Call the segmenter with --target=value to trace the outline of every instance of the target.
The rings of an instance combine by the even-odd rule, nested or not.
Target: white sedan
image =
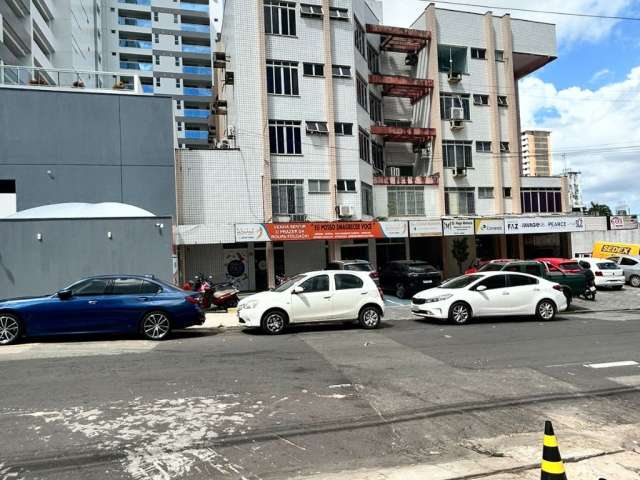
[[[297,275],[274,290],[262,292],[248,297],[238,303],[238,319],[240,324],[250,327],[259,327],[269,334],[280,334],[290,323],[304,323],[357,320],[363,328],[370,329],[378,327],[384,314],[384,304],[382,294],[369,272],[343,271],[319,271]]]
[[[496,272],[481,272],[455,278],[444,283],[439,287],[423,291],[415,295],[412,300],[412,311],[416,316],[443,319],[447,319],[456,324],[464,324],[474,317],[487,317],[529,315],[534,315],[543,320],[548,321],[553,319],[557,312],[566,310],[567,302],[561,285],[527,274],[498,271]]]
[[[579,258],[578,262],[581,267],[585,269],[589,269],[593,272],[595,277],[594,279],[596,287],[605,287],[620,290],[626,283],[624,272],[618,264],[610,260],[588,257],[586,258]]]

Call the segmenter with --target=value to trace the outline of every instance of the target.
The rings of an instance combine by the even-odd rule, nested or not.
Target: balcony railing
[[[152,0],[118,0],[120,4],[121,3],[129,4],[142,5],[150,5],[151,1]]]
[[[127,17],[118,17],[118,22],[120,25],[124,25],[144,27],[151,27],[152,25],[151,20],[142,19]]]
[[[209,110],[193,109],[184,109],[183,112],[183,116],[187,117],[198,118],[208,118],[210,114]]]
[[[208,139],[208,132],[206,131],[194,130],[186,130],[185,133],[184,138],[195,139],[204,139],[204,140]]]
[[[120,68],[123,69],[135,70],[148,71],[153,71],[153,63],[136,62],[124,61],[120,61]]]
[[[120,47],[131,48],[152,49],[152,41],[132,40],[120,39],[119,42]]]
[[[196,74],[207,75],[211,75],[212,71],[213,70],[209,67],[188,66],[184,66],[183,68],[183,72],[186,73]]]
[[[183,44],[182,47],[182,51],[185,52],[192,53],[211,54],[211,48],[208,46]]]
[[[208,4],[200,4],[184,2],[180,2],[179,6],[182,9],[197,11],[202,12],[208,12],[209,8]]]
[[[211,96],[212,94],[212,90],[210,89],[204,88],[188,87],[184,87],[183,89],[184,95],[199,96]]]
[[[430,176],[374,176],[373,181],[374,185],[439,185],[439,174],[435,174]]]
[[[195,24],[183,23],[181,28],[183,31],[192,32],[198,32],[209,33],[210,29],[210,26],[208,25]]]

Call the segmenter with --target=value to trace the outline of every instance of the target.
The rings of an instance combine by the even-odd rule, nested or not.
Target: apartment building
[[[543,130],[524,130],[521,135],[522,149],[522,174],[525,176],[552,176],[552,157],[550,139],[551,132]]]
[[[381,2],[373,0],[310,0],[301,2],[272,0],[226,0],[216,56],[214,106],[220,149],[204,152],[179,152],[177,160],[178,218],[177,240],[182,274],[187,277],[202,271],[236,281],[242,289],[260,289],[273,282],[274,274],[287,276],[326,265],[328,258],[366,258],[376,266],[397,258],[426,259],[449,274],[458,269],[452,255],[453,240],[465,237],[471,252],[468,262],[477,256],[523,256],[553,245],[566,247],[558,237],[566,226],[542,226],[545,222],[520,222],[521,218],[566,212],[566,183],[560,177],[534,178],[520,176],[520,136],[517,81],[555,58],[555,26],[548,24],[437,8],[431,3],[410,28],[389,27],[383,24]],[[557,235],[543,242],[531,243],[521,232]]]
[[[583,199],[580,178],[581,172],[570,169],[563,169],[563,176],[567,178],[568,191],[569,205],[572,211],[579,212],[585,211],[586,209]]]
[[[143,92],[173,96],[174,105],[176,141],[178,148],[208,148],[213,138],[209,131],[209,119],[212,93],[211,34],[209,0],[102,0],[104,4],[103,27],[103,53],[106,70],[120,73],[123,83],[132,83],[134,74],[140,76]]]

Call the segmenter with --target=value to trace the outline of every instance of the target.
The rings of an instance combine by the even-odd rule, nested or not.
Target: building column
[[[328,240],[328,252],[329,262],[341,260],[341,240]]]
[[[410,238],[408,237],[406,238],[405,239],[405,256],[406,260],[411,260],[411,251]]]
[[[265,247],[266,270],[267,274],[267,285],[269,289],[276,288],[275,279],[275,270],[274,253],[274,249],[273,242],[266,242]]]
[[[325,113],[327,122],[328,136],[328,162],[330,201],[331,210],[329,211],[331,221],[337,219],[337,168],[336,147],[335,124],[334,98],[332,68],[332,21],[328,12],[330,12],[330,0],[322,0],[322,8],[325,13],[323,16],[323,34],[324,68],[325,74],[324,78],[325,108]]]
[[[498,258],[507,258],[508,256],[507,241],[507,237],[503,234],[504,235],[499,235],[497,238],[497,244],[498,250],[497,254]]]
[[[373,268],[376,270],[378,269],[377,259],[377,255],[376,240],[374,239],[369,239],[368,244],[369,261]]]

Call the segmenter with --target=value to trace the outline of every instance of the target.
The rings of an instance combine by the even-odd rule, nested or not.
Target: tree
[[[457,238],[453,240],[453,245],[452,254],[458,265],[460,273],[463,273],[463,269],[462,265],[468,259],[469,255],[469,251],[468,242],[466,236],[461,238]]]
[[[612,212],[609,206],[605,204],[599,204],[591,201],[591,205],[587,212],[589,215],[600,216],[611,216]]]

